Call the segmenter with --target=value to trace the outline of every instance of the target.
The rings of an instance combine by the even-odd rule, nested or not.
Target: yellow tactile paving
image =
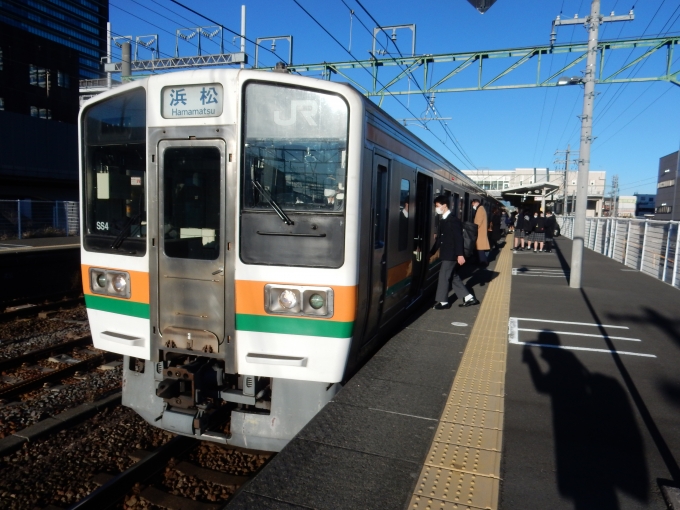
[[[490,283],[451,389],[424,466],[409,506],[411,510],[467,510],[485,509],[494,510],[498,508],[507,349],[507,327],[509,315],[512,256],[509,248],[501,251],[495,270],[500,274]]]
[[[468,444],[474,447],[487,450],[500,451],[501,447],[502,431],[497,429],[492,429],[467,425],[456,423],[440,422],[435,435],[435,441],[443,443]]]

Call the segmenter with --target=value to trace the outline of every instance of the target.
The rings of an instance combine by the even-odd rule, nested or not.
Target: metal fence
[[[38,201],[30,200],[0,200],[0,240],[63,236],[74,236],[79,235],[79,203],[70,201]]]
[[[640,271],[680,289],[680,268],[678,268],[680,247],[680,237],[678,233],[680,229],[680,221],[659,221],[643,219],[608,218],[587,218],[584,246],[624,264],[629,267]],[[574,217],[558,217],[562,235],[573,240],[573,229]]]

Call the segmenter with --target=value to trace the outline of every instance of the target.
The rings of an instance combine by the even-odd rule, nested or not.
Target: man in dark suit
[[[464,301],[458,306],[465,307],[475,305],[480,303],[468,290],[464,285],[457,272],[456,265],[463,265],[465,261],[463,248],[464,246],[462,225],[459,219],[448,209],[448,200],[446,196],[440,195],[435,198],[434,202],[436,213],[441,216],[435,242],[430,252],[431,258],[439,248],[441,264],[434,308],[438,310],[447,309],[451,306],[448,301],[449,281],[458,298]]]

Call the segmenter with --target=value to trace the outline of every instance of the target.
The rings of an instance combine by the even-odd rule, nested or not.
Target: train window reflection
[[[257,83],[251,83],[246,86],[245,101],[245,129],[243,207],[250,210],[270,210],[277,205],[284,210],[293,210],[327,212],[340,212],[344,211],[347,147],[348,111],[346,103],[338,96],[296,88]]]
[[[145,90],[140,88],[92,106],[83,114],[84,152],[84,167],[83,192],[86,205],[84,246],[88,250],[124,252],[129,255],[143,256],[146,251],[146,207],[145,202],[146,180],[146,145],[145,141],[146,111]]]
[[[163,155],[163,209],[164,253],[170,257],[209,260],[215,260],[219,254],[220,200],[220,175],[221,155],[218,147],[178,147],[166,149]]]

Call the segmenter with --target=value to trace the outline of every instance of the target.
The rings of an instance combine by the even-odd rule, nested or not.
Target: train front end
[[[363,126],[361,97],[346,86],[283,74],[252,71],[216,70],[173,73],[137,81],[91,100],[81,111],[82,272],[89,320],[95,347],[124,355],[122,400],[151,424],[179,434],[254,449],[278,451],[337,393],[352,345],[357,296],[358,196]]]

